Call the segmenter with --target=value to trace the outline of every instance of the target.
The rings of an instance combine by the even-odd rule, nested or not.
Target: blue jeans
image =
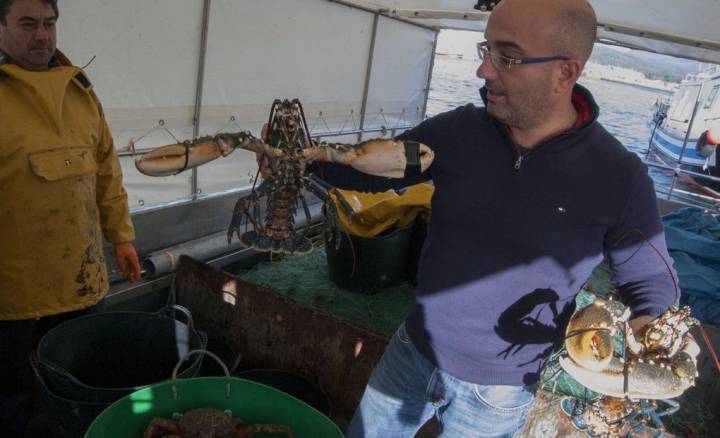
[[[347,431],[347,438],[369,437],[373,438],[412,437],[421,426],[434,415],[440,423],[442,430],[441,435],[445,437],[512,437],[521,432],[534,397],[533,393],[525,387],[500,385],[484,386],[460,380],[438,369],[415,348],[408,337],[403,324],[392,338],[380,361],[373,371],[359,406]]]

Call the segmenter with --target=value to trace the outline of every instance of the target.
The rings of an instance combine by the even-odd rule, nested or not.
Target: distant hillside
[[[649,79],[657,79],[669,82],[679,82],[684,78],[686,74],[697,72],[701,64],[699,62],[646,52],[638,50],[619,50],[615,48],[599,44],[596,44],[591,57],[589,61],[601,64],[622,67],[632,69],[641,72]]]

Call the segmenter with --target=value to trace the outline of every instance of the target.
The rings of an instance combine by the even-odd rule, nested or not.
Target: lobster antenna
[[[634,232],[639,234],[642,238],[642,243],[646,243],[653,249],[664,264],[670,276],[673,280],[674,292],[675,294],[674,303],[679,301],[679,297],[678,280],[673,274],[670,265],[666,259],[662,255],[658,249],[652,244],[642,231],[638,229],[631,229],[624,234],[615,242],[613,246],[616,246],[628,236],[629,234]],[[627,259],[624,263],[630,260],[637,252],[637,251]]]
[[[294,101],[298,106],[301,118],[303,123],[305,135],[305,140],[307,145],[310,146],[311,144],[310,133],[302,105],[298,99],[294,99]]]
[[[271,108],[270,113],[268,121],[268,130],[266,133],[267,136],[267,132],[272,129],[272,123],[275,118],[277,112],[277,108],[281,102],[277,99],[276,98],[271,106]],[[267,141],[263,138],[263,142]]]

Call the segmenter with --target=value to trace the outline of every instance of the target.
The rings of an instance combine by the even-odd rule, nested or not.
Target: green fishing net
[[[285,256],[278,260],[261,262],[248,271],[238,274],[242,280],[266,286],[297,301],[331,313],[339,318],[351,321],[371,330],[390,336],[404,320],[413,301],[413,288],[409,283],[405,282],[393,287],[367,294],[348,291],[336,286],[329,277],[325,250],[321,247],[315,249],[311,254],[302,256]]]

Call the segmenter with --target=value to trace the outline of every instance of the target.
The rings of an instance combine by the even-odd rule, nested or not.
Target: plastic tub
[[[222,410],[231,410],[234,417],[240,417],[245,424],[268,424],[285,425],[289,427],[295,438],[312,437],[334,438],[343,436],[340,430],[331,420],[315,409],[300,400],[275,389],[252,381],[231,377],[204,377],[169,381],[164,383],[148,387],[124,397],[111,405],[97,417],[85,434],[85,438],[116,438],[141,437],[151,421],[156,417],[171,418],[174,413],[183,413],[196,408],[212,408]]]
[[[393,286],[406,279],[406,262],[412,231],[412,224],[384,235],[371,238],[354,236],[342,233],[338,246],[336,233],[325,233],[325,245],[330,279],[339,286],[350,291],[365,293],[373,293],[385,288]]]

